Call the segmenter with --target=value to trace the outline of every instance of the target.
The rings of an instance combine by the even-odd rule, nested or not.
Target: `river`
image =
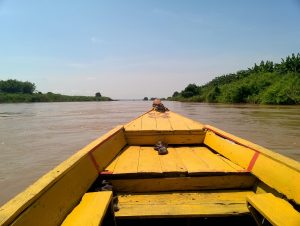
[[[0,104],[0,205],[7,201],[41,176],[90,142],[108,131],[117,125],[124,124],[151,108],[151,101],[115,101],[113,102],[87,102],[65,103],[41,103],[19,104]],[[300,106],[271,106],[249,105],[234,105],[172,102],[165,102],[165,105],[174,111],[206,124],[212,125],[287,156],[300,162]]]

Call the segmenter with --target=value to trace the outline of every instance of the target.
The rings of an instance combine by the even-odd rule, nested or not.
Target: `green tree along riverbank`
[[[35,91],[36,87],[35,84],[27,81],[25,82],[10,79],[5,81],[0,80],[0,103],[8,103],[31,102],[64,102],[87,101],[108,101],[113,100],[109,97],[101,96],[99,92],[94,95],[96,96],[72,96],[52,93],[52,92],[43,93]]]
[[[199,86],[195,84],[189,84],[185,89],[180,92],[174,92],[173,96],[169,98],[169,100],[201,102],[222,103],[241,103],[264,104],[300,104],[300,54],[298,53],[297,55],[293,54],[281,60],[281,63],[276,64],[270,61],[261,61],[261,63],[245,70],[238,71],[238,72],[217,77],[205,85]]]

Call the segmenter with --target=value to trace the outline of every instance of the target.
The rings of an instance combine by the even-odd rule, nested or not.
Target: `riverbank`
[[[95,101],[112,101],[112,99],[108,97],[100,96],[102,97],[90,96],[73,96],[58,94],[57,94],[49,92],[44,94],[42,93],[34,93],[30,94],[20,93],[0,93],[0,103],[21,103],[40,102],[74,102]]]
[[[237,72],[217,77],[211,81],[204,85],[199,86],[195,84],[189,84],[185,89],[180,92],[174,92],[173,96],[167,99],[176,101],[191,102],[224,103],[238,103],[261,104],[290,105],[300,105],[300,54],[294,55],[284,58],[279,65],[270,61],[261,61],[261,63],[245,70],[241,70]]]

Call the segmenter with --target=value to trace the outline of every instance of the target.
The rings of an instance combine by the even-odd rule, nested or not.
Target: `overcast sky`
[[[93,95],[99,91],[104,95],[116,98],[166,97],[185,88],[189,83],[204,84],[216,76],[247,68],[262,60],[272,60],[279,63],[281,58],[300,51],[300,0],[225,0],[214,1],[188,0],[109,0],[105,1],[97,0],[59,0],[6,0],[0,0],[0,80],[12,78],[34,82],[38,90],[44,92],[50,91],[65,94]]]

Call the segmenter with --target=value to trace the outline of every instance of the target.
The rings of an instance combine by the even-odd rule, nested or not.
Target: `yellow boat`
[[[154,225],[254,225],[300,225],[300,163],[209,125],[204,125],[170,111],[162,113],[151,110],[125,125],[117,127],[98,139],[89,144],[41,178],[21,193],[0,208],[0,225],[28,226],[67,225]],[[160,155],[153,147],[159,140],[167,144],[168,155]]]

